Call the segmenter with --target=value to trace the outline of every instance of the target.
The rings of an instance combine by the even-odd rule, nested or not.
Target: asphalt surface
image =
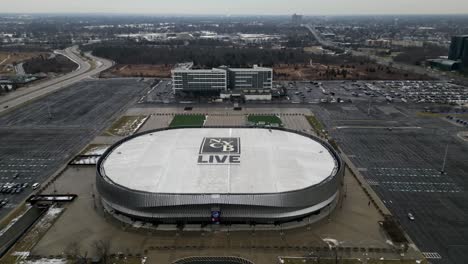
[[[143,90],[150,85],[135,79],[115,79],[111,80],[91,80],[83,81],[36,100],[0,116],[0,182],[2,186],[6,183],[28,183],[29,187],[19,194],[0,194],[0,200],[6,198],[10,200],[6,207],[0,209],[0,219],[4,216],[21,201],[32,193],[31,184],[37,182],[41,183],[62,166],[82,149],[132,103],[141,96]],[[14,178],[15,173],[19,173],[18,177]]]
[[[0,97],[0,113],[10,110],[10,109],[25,103],[31,100],[35,99],[83,80],[99,73],[109,68],[113,65],[113,62],[108,60],[88,55],[87,56],[92,59],[96,67],[93,68],[88,61],[84,59],[79,54],[78,46],[74,46],[61,51],[56,51],[56,53],[65,56],[71,60],[78,64],[78,68],[74,71],[65,75],[49,80],[40,82],[32,86],[12,92]]]
[[[457,264],[468,263],[468,180],[466,176],[468,171],[468,143],[456,136],[458,132],[467,129],[449,122],[443,117],[422,117],[415,113],[420,109],[411,109],[416,106],[402,103],[393,104],[387,103],[376,103],[372,105],[370,115],[368,115],[368,104],[359,102],[351,104],[329,104],[313,107],[313,110],[348,156],[359,169],[392,213],[397,216],[403,227],[431,263]],[[445,172],[441,174],[445,151],[448,144],[448,150]],[[415,221],[409,220],[408,213],[413,213]]]

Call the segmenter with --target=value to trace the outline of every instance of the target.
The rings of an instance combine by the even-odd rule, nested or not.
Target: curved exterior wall
[[[338,165],[335,173],[319,183],[299,190],[277,193],[221,194],[214,196],[210,194],[178,194],[154,193],[132,190],[115,183],[106,176],[102,163],[113,149],[128,140],[141,134],[137,134],[116,143],[104,153],[98,162],[97,169],[96,185],[104,204],[117,212],[135,219],[158,222],[170,223],[183,222],[211,222],[211,211],[216,210],[221,211],[221,222],[237,222],[274,223],[291,221],[312,214],[316,214],[325,209],[338,198],[339,190],[344,173],[344,166],[340,157],[329,144],[313,136],[300,132],[279,128],[274,128],[281,130],[302,135],[319,142],[330,151],[335,158]],[[160,129],[144,132],[143,134],[154,133],[165,129]]]

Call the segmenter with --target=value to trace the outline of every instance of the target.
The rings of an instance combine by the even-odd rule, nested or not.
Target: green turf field
[[[260,122],[264,122],[267,125],[273,124],[277,124],[280,126],[282,125],[282,121],[281,120],[278,116],[270,115],[249,115],[248,118],[248,122],[254,123],[257,124]]]
[[[205,119],[205,115],[175,115],[169,126],[171,127],[190,126],[199,127],[203,126]]]

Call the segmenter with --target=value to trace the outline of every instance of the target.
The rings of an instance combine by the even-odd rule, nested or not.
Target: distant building
[[[424,46],[424,42],[423,41],[413,40],[392,40],[391,43],[392,46],[410,47],[422,47]]]
[[[460,62],[461,67],[460,68],[464,71],[468,71],[468,35],[462,35],[458,36],[453,36],[452,39],[449,52],[449,57],[448,55],[449,60],[457,61]]]
[[[468,72],[468,41],[465,41],[465,43],[462,54],[461,58],[461,62],[462,66],[461,66],[463,71],[467,71]]]
[[[178,64],[172,71],[173,89],[174,93],[182,92],[197,93],[213,93],[222,94],[224,99],[233,96],[244,96],[244,98],[271,98],[271,93],[273,78],[273,72],[271,68],[260,67],[256,65],[251,68],[234,68],[222,67],[210,69],[192,69],[193,63]]]
[[[449,53],[449,60],[459,60],[462,58],[463,52],[465,47],[468,46],[468,35],[462,35],[460,36],[453,36],[451,42]]]
[[[0,76],[0,94],[10,92],[20,87],[22,87],[30,83],[39,79],[41,77],[38,77],[30,75],[24,75],[22,76]]]
[[[461,68],[460,63],[460,61],[449,60],[445,59],[429,59],[427,61],[432,68],[436,68],[440,70],[447,71],[453,71],[458,70]]]
[[[376,47],[389,47],[393,46],[408,47],[423,47],[425,42],[421,41],[409,40],[397,40],[377,39],[369,39],[365,42],[367,46]]]
[[[391,42],[390,40],[382,39],[375,39],[377,40],[371,39],[366,40],[366,46],[377,47],[389,47],[391,46]]]
[[[298,14],[293,14],[292,17],[292,24],[297,25],[298,25],[302,24],[303,20],[303,16]]]

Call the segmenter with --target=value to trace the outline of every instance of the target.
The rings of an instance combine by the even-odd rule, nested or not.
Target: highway
[[[23,104],[29,101],[43,96],[65,87],[83,80],[99,73],[109,68],[113,65],[112,61],[90,55],[91,54],[86,55],[87,59],[81,56],[77,46],[73,46],[61,51],[55,51],[55,53],[65,56],[74,62],[78,65],[77,69],[72,72],[54,79],[47,80],[19,90],[12,92],[0,97],[0,113],[4,112]],[[89,62],[90,59],[92,63]]]
[[[428,71],[426,68],[414,65],[410,65],[396,62],[391,59],[378,56],[364,52],[350,49],[345,50],[352,55],[358,57],[365,57],[370,59],[381,65],[392,67],[402,70],[408,71],[423,75],[427,75],[433,78],[443,80],[451,79],[444,74],[437,72],[432,71]],[[317,41],[321,46],[330,47],[341,48],[337,44],[330,41],[326,40],[321,37],[321,33],[316,30],[313,26],[306,24],[308,25],[304,25],[311,33]]]

